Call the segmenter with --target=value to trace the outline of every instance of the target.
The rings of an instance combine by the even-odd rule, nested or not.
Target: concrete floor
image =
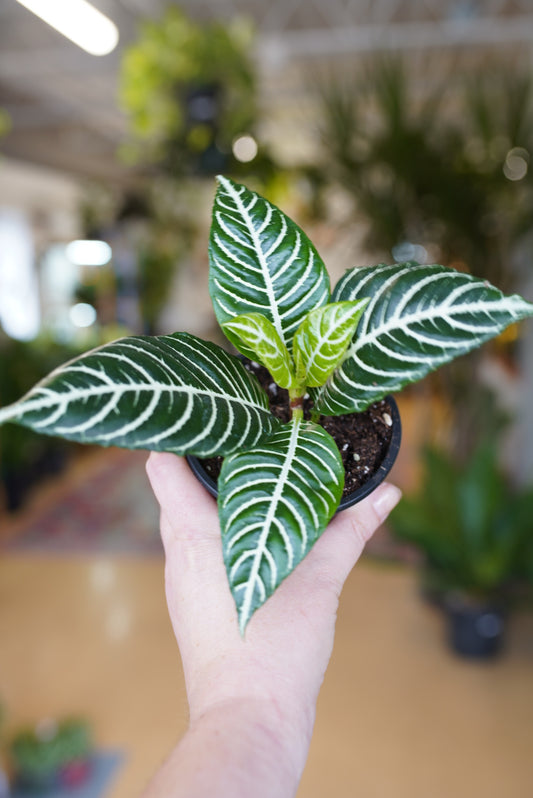
[[[351,574],[342,597],[334,656],[320,698],[314,739],[298,798],[478,798],[529,798],[533,793],[533,616],[524,615],[512,617],[506,654],[497,662],[482,665],[458,660],[447,651],[440,615],[418,599],[415,576],[408,567],[385,565],[366,558]],[[98,745],[122,749],[127,756],[109,792],[109,798],[133,798],[186,727],[186,707],[180,662],[166,613],[163,591],[163,562],[159,559],[113,559],[9,555],[0,560],[0,695],[8,710],[10,727],[52,716],[78,713],[91,719]]]

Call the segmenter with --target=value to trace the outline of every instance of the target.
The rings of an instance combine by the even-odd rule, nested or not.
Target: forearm
[[[285,580],[256,615],[243,640],[239,634],[235,605],[227,584],[216,503],[207,496],[183,460],[166,453],[151,454],[148,471],[161,507],[161,530],[166,556],[166,591],[170,615],[181,652],[191,717],[189,730],[143,794],[149,798],[294,798],[305,763],[312,731],[317,697],[331,653],[338,600],[343,583],[367,540],[399,499],[399,491],[391,485],[382,485],[368,499],[338,515],[295,571]]]
[[[279,722],[274,714],[261,702],[245,700],[217,705],[196,719],[143,794],[143,798],[253,798],[291,798],[295,795],[305,762],[312,729],[292,729]]]

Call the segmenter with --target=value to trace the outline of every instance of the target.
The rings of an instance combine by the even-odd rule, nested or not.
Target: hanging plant
[[[133,140],[123,148],[123,155],[133,161],[158,162],[175,172],[205,171],[210,172],[223,168],[234,138],[253,129],[256,118],[256,81],[250,53],[251,31],[246,24],[234,22],[226,25],[219,22],[201,25],[190,19],[177,7],[169,6],[160,20],[143,22],[138,41],[126,49],[121,67],[120,90],[121,103],[130,118]]]

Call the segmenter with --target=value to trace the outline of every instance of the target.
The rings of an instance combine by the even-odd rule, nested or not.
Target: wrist
[[[234,699],[214,704],[192,718],[188,730],[143,794],[143,798],[224,798],[230,795],[234,798],[273,798],[294,798],[305,763],[308,743],[304,746],[296,734],[291,739],[286,724],[277,722],[277,714],[268,703],[257,699]]]
[[[264,731],[269,732],[279,745],[288,747],[305,761],[312,734],[316,711],[317,691],[305,689],[305,679],[285,679],[282,672],[272,672],[264,666],[262,670],[253,665],[251,675],[241,662],[232,664],[223,656],[195,673],[194,677],[186,678],[191,729],[203,717],[213,717],[221,710],[235,711],[244,722],[260,724]]]
[[[203,745],[212,740],[226,770],[225,781],[230,784],[241,784],[241,790],[231,794],[236,798],[253,795],[257,798],[274,795],[285,798],[295,794],[306,762],[312,731],[312,723],[300,723],[288,718],[272,700],[245,697],[240,697],[219,702],[210,706],[201,714],[191,718],[189,730],[183,744],[194,743],[194,739],[201,739]],[[217,792],[208,793],[216,797]]]

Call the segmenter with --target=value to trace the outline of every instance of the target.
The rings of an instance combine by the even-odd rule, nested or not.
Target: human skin
[[[302,562],[251,619],[243,639],[239,631],[235,606],[228,585],[224,566],[216,502],[197,481],[183,459],[167,453],[151,453],[146,470],[161,508],[161,532],[166,556],[165,581],[169,613],[182,658],[190,715],[189,728],[143,793],[143,798],[288,798],[295,795],[307,756],[314,722],[317,697],[332,652],[336,614],[342,586],[368,540],[400,498],[400,490],[387,482],[357,505],[338,514]]]

